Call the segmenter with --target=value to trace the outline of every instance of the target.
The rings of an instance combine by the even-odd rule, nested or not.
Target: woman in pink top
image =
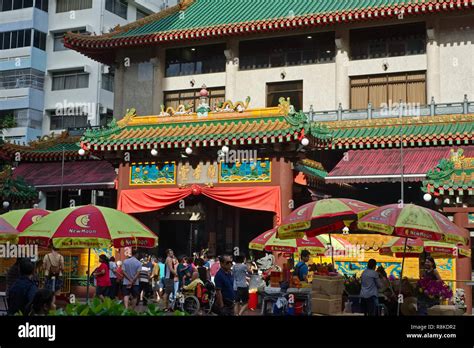
[[[109,271],[109,261],[105,254],[100,254],[99,259],[100,265],[94,270],[93,274],[96,279],[96,296],[103,300],[105,296],[109,296],[109,292],[111,287],[111,283]]]

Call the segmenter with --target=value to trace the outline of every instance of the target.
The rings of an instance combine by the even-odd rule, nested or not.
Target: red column
[[[278,165],[277,172],[278,177],[279,185],[281,189],[281,219],[283,219],[291,213],[294,208],[292,204],[293,194],[293,183],[294,179],[293,175],[293,171],[291,167],[291,162],[282,157],[275,161]],[[281,267],[286,263],[286,259],[282,257],[282,253],[278,253],[274,252],[275,259],[275,263]]]
[[[456,258],[456,280],[470,281],[472,276],[472,268],[471,259],[466,257],[462,258]],[[472,314],[472,287],[465,284],[465,282],[458,282],[457,285],[458,288],[463,288],[465,292],[466,300],[467,312]],[[465,228],[468,223],[468,212],[455,212],[454,215],[454,223],[459,226]],[[469,248],[471,248],[471,241],[469,232],[467,232],[466,236],[469,240]]]

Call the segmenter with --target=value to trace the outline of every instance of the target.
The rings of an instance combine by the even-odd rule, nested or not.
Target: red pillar
[[[464,258],[456,258],[456,279],[459,280],[466,281],[466,280],[470,281],[472,277],[472,266],[470,258],[462,257]],[[465,292],[466,298],[467,313],[472,313],[472,290],[471,286],[466,285],[465,282],[456,283],[458,288],[463,288]],[[468,223],[468,212],[458,212],[454,214],[454,222],[455,224],[464,228]],[[466,235],[469,240],[469,248],[471,248],[471,243],[470,234],[468,231]]]
[[[471,281],[472,277],[472,269],[471,258],[462,258],[456,258],[456,280],[460,280],[464,282],[457,282],[457,287],[464,289],[466,298],[467,313],[472,313],[472,287],[467,285],[466,286],[466,281]],[[443,209],[445,213],[453,214],[454,223],[467,231],[465,236],[469,239],[469,248],[472,247],[470,235],[469,229],[470,230],[474,229],[474,224],[469,224],[468,213],[474,213],[474,207],[448,207]]]
[[[274,161],[278,166],[275,166],[277,170],[275,174],[278,175],[278,182],[280,187],[281,193],[281,219],[283,219],[290,214],[293,209],[295,208],[292,201],[293,197],[293,184],[294,180],[293,171],[291,167],[291,162],[282,157]],[[275,259],[275,263],[281,267],[283,267],[283,265],[288,260],[280,255],[283,253],[278,253],[274,252]],[[277,222],[281,224],[281,221]]]

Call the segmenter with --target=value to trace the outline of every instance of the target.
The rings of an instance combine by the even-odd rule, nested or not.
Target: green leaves
[[[163,315],[163,311],[153,304],[149,304],[146,310],[142,312],[140,312],[130,309],[126,309],[122,302],[117,300],[112,300],[106,297],[103,301],[98,298],[94,298],[89,304],[83,303],[68,304],[65,308],[58,309],[49,313],[52,316],[158,316]]]

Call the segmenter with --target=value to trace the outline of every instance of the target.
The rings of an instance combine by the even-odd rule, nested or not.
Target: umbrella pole
[[[333,267],[334,265],[334,263],[333,248],[331,234],[332,233],[327,234],[329,235],[329,239],[331,254],[331,260]]]
[[[89,296],[90,278],[90,260],[91,250],[89,247],[88,252],[88,269],[87,273],[88,277],[87,278],[86,295],[86,303],[89,303]]]
[[[399,298],[400,300],[400,297],[402,289],[402,282],[404,267],[405,258],[406,254],[407,244],[408,238],[405,238],[404,249],[402,261],[400,277],[399,290],[397,301],[397,316],[400,316],[400,310],[401,304]]]

